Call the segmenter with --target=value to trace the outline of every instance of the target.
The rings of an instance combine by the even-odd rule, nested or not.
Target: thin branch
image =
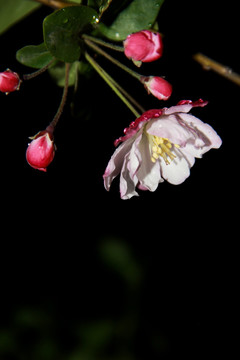
[[[65,63],[65,83],[63,91],[62,99],[56,114],[55,115],[53,119],[49,125],[46,129],[47,131],[52,132],[53,132],[56,126],[63,111],[67,98],[68,89],[69,79],[69,75],[70,65],[69,63]]]
[[[40,69],[32,73],[28,74],[24,74],[23,76],[23,80],[30,80],[36,77],[46,71],[56,60],[57,59],[54,59],[50,61],[47,65]]]
[[[34,0],[34,1],[42,4],[53,8],[56,9],[60,9],[69,6],[75,6],[79,5],[74,2],[69,1],[53,0]]]
[[[206,56],[201,53],[198,53],[193,56],[194,60],[195,60],[202,65],[205,70],[212,70],[224,77],[240,86],[240,75],[232,71],[232,69],[227,66],[221,64],[210,58]]]

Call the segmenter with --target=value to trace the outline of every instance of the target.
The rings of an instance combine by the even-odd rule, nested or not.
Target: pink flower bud
[[[26,153],[26,158],[29,165],[36,169],[46,172],[46,170],[47,166],[51,163],[54,157],[55,153],[55,148],[53,140],[53,137],[51,133],[45,130],[38,133],[33,137],[29,139],[32,139],[32,141],[28,146]]]
[[[19,90],[20,85],[21,81],[19,75],[15,72],[14,72],[9,69],[8,69],[5,71],[0,73],[0,91],[5,93],[7,94],[16,90]]]
[[[146,30],[144,30],[139,32],[128,35],[126,39],[123,44],[124,46],[124,52],[127,57],[135,62],[140,62],[139,66],[143,62],[151,62],[158,59],[162,56],[163,48],[162,38],[159,33]]]
[[[160,77],[155,76],[151,76],[149,77],[142,77],[141,80],[148,92],[155,96],[156,97],[160,100],[166,100],[171,96],[172,92],[172,88],[171,84],[164,79]]]

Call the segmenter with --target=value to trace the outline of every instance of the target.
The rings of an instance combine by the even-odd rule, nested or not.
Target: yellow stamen
[[[171,161],[172,160],[176,157],[170,149],[174,147],[178,148],[181,147],[177,144],[173,144],[166,138],[158,137],[153,135],[149,135],[151,148],[151,161],[155,163],[157,159],[161,156],[167,165],[170,164],[169,157]]]

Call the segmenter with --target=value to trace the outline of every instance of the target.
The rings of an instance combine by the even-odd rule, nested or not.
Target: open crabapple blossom
[[[3,72],[0,73],[0,91],[5,93],[7,94],[14,91],[19,90],[21,82],[19,75],[15,72],[14,72],[9,69],[8,69]]]
[[[55,146],[53,141],[53,137],[51,133],[45,130],[38,133],[34,136],[29,139],[32,139],[31,143],[29,144],[26,153],[26,158],[29,165],[35,169],[46,172],[49,165],[52,161],[54,157],[55,153]]]
[[[109,190],[113,179],[120,174],[120,195],[122,199],[129,199],[133,196],[138,195],[135,189],[155,191],[160,183],[165,180],[172,184],[179,185],[190,175],[190,169],[194,164],[196,158],[201,158],[203,154],[213,148],[219,148],[222,141],[212,127],[189,113],[192,107],[200,106],[204,106],[208,103],[200,100],[196,102],[184,101],[173,107],[147,111],[127,128],[124,131],[125,135],[116,140],[115,145],[122,143],[115,151],[108,164],[103,177],[106,190]]]
[[[161,36],[158,32],[155,32],[147,30],[143,30],[129,35],[127,37],[123,44],[124,44],[124,52],[127,57],[135,62],[139,67],[142,62],[150,62],[154,61],[158,59],[162,56],[163,50],[163,44]]]

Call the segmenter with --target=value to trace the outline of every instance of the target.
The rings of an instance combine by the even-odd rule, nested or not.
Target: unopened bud
[[[167,81],[161,77],[155,76],[151,76],[149,77],[142,77],[141,80],[148,92],[155,96],[156,97],[160,100],[168,100],[172,93],[172,85]]]
[[[46,169],[53,159],[55,154],[55,148],[53,140],[53,134],[45,130],[38,133],[33,137],[29,139],[32,139],[32,141],[28,146],[26,153],[26,158],[29,165],[36,169],[46,172]]]
[[[8,69],[5,71],[0,73],[0,91],[5,93],[7,94],[14,91],[19,90],[21,82],[19,75],[15,72],[14,72],[9,69]]]
[[[161,35],[158,33],[147,30],[143,30],[135,33],[130,34],[123,43],[124,47],[124,52],[126,56],[139,66],[141,65],[141,62],[151,62],[158,59],[162,56],[163,49],[163,45]]]

